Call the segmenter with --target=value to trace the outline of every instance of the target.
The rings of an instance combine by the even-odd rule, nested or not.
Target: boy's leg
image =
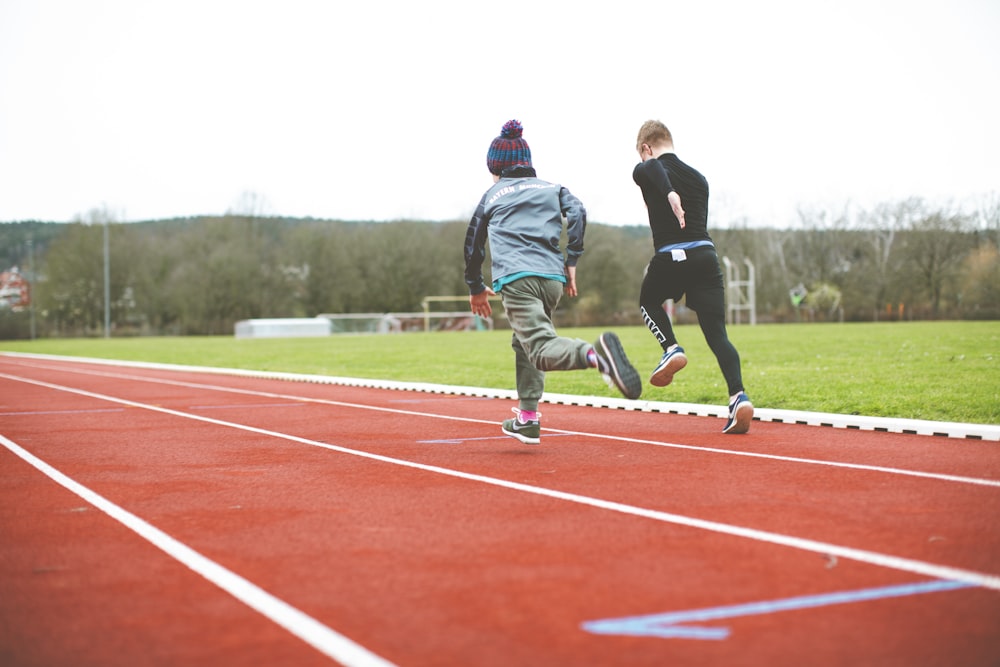
[[[670,286],[671,277],[670,272],[672,259],[667,255],[655,255],[649,263],[640,288],[640,310],[646,325],[661,346],[664,352],[677,342],[670,320],[663,307],[663,303],[670,298]]]
[[[688,291],[688,305],[697,312],[699,324],[707,343],[717,360],[728,387],[729,395],[733,396],[744,390],[741,374],[741,364],[739,354],[728,338],[726,327],[725,292],[722,272],[716,252],[706,250],[697,255],[691,268],[697,271],[692,287]]]
[[[504,286],[501,295],[508,320],[513,330],[516,343],[512,344],[517,356],[519,347],[528,365],[541,372],[583,369],[591,367],[586,356],[592,346],[584,341],[558,336],[551,321],[551,314],[558,303],[562,293],[563,285],[557,281],[542,278],[526,277]],[[519,359],[518,366],[524,362]]]
[[[722,273],[716,252],[712,250],[697,254],[697,263],[692,265],[697,269],[695,287],[688,291],[688,304],[697,312],[700,327],[709,346],[716,358],[727,384],[730,397],[727,421],[723,429],[723,433],[739,434],[748,432],[754,415],[754,407],[745,393],[742,381],[740,356],[727,335],[724,285]]]
[[[520,410],[532,412],[537,411],[539,401],[544,392],[545,372],[537,369],[530,361],[527,354],[516,333],[513,333],[511,346],[515,354],[516,389],[519,401],[518,406]]]
[[[678,268],[673,266],[673,259],[668,255],[658,255],[650,261],[640,289],[640,306],[644,321],[651,332],[660,344],[664,353],[659,363],[650,376],[649,380],[652,385],[662,387],[670,384],[675,373],[684,368],[688,362],[683,349],[678,345],[670,320],[662,305],[669,298],[675,298],[679,291],[672,284],[677,278]]]
[[[744,390],[741,373],[741,362],[738,352],[728,338],[726,328],[724,311],[720,314],[713,311],[698,310],[698,318],[700,327],[709,346],[717,360],[728,387],[729,395],[732,396]]]
[[[610,333],[602,334],[598,341],[600,349],[582,340],[558,336],[551,321],[551,314],[562,296],[563,284],[550,279],[527,277],[506,285],[501,292],[506,314],[514,332],[515,355],[525,354],[517,360],[520,371],[518,383],[519,400],[523,410],[531,410],[531,402],[537,403],[544,380],[533,385],[530,380],[540,376],[531,374],[526,367],[531,366],[539,372],[596,368],[628,398],[637,398],[641,393],[641,381],[628,360],[616,336]],[[539,395],[526,393],[533,390]]]

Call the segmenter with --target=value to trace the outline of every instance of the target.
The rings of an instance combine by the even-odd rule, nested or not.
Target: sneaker
[[[511,410],[518,416],[514,418],[505,420],[502,425],[502,431],[504,434],[519,440],[526,444],[540,444],[540,423],[539,419],[523,422],[520,417],[521,411],[516,407]]]
[[[626,357],[624,350],[617,335],[612,332],[605,332],[599,337],[594,346],[598,359],[598,368],[608,385],[618,389],[626,398],[634,400],[640,397],[642,390],[642,382],[638,373]]]
[[[669,385],[672,381],[674,374],[685,367],[687,364],[687,358],[682,347],[676,345],[672,350],[664,353],[659,364],[650,377],[649,382],[654,386],[661,387]]]
[[[754,408],[748,397],[744,392],[740,392],[734,400],[729,404],[729,415],[728,420],[722,432],[727,433],[740,434],[748,432],[754,413]]]

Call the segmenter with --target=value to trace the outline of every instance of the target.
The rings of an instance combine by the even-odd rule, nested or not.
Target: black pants
[[[686,294],[686,305],[697,313],[699,324],[707,343],[717,360],[731,395],[744,391],[739,354],[728,338],[726,327],[725,295],[723,276],[716,251],[713,247],[700,247],[685,251],[686,259],[677,262],[671,253],[657,253],[650,261],[640,289],[640,307],[644,321],[664,351],[677,342],[671,323],[663,307],[664,302],[671,298],[676,303]]]

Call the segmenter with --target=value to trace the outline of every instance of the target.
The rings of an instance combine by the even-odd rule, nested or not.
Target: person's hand
[[[565,273],[567,281],[564,287],[565,294],[570,297],[576,297],[578,293],[576,282],[576,266],[565,266]]]
[[[673,211],[678,220],[681,229],[685,229],[685,224],[684,211],[681,204],[681,200],[679,194],[675,191],[671,191],[667,197]]]
[[[492,313],[492,308],[488,298],[495,296],[495,292],[487,286],[486,289],[478,294],[470,295],[469,299],[472,312],[476,315],[482,317],[489,317]]]

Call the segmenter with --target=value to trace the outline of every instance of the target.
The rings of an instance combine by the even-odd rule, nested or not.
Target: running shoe
[[[629,361],[617,335],[612,332],[605,332],[599,336],[594,346],[598,359],[598,368],[607,383],[614,388],[618,389],[626,398],[634,400],[640,397],[642,390],[642,382],[638,373]]]
[[[521,421],[521,411],[516,407],[511,409],[517,416],[514,418],[505,420],[502,425],[502,431],[504,434],[519,440],[526,444],[540,444],[540,420]]]
[[[748,432],[754,413],[754,408],[748,397],[744,392],[740,392],[736,397],[729,405],[729,416],[726,424],[722,432],[725,433],[742,434]]]
[[[687,358],[682,347],[678,345],[670,351],[664,353],[659,364],[654,370],[648,381],[654,386],[661,387],[669,385],[672,381],[674,374],[685,367],[687,364]]]

